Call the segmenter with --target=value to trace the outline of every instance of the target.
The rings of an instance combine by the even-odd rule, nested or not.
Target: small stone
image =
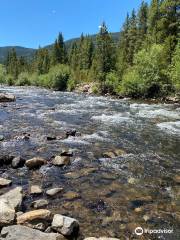
[[[48,162],[44,159],[39,157],[35,157],[35,158],[30,159],[25,162],[25,165],[30,169],[38,168],[47,163]]]
[[[30,189],[30,194],[41,194],[43,191],[40,186],[36,185],[32,185]]]
[[[52,229],[53,229],[58,232],[65,236],[69,236],[71,235],[79,229],[79,223],[76,219],[65,216],[59,214],[55,214],[53,220],[52,225]]]
[[[76,130],[74,129],[69,129],[71,130],[67,130],[66,133],[66,134],[67,139],[70,135],[71,136],[75,137],[76,135]]]
[[[146,223],[150,218],[149,216],[145,215],[144,214],[143,218]]]
[[[4,136],[2,135],[0,135],[0,141],[3,141],[4,140]]]
[[[57,156],[52,160],[52,164],[56,166],[62,166],[70,164],[70,157],[68,156]]]
[[[63,156],[67,156],[72,157],[73,155],[73,151],[71,149],[65,150],[67,149],[64,149],[62,150],[60,155]]]
[[[63,191],[63,188],[52,188],[54,189],[50,189],[46,191],[46,194],[49,196],[54,196],[59,193]]]
[[[174,181],[174,182],[179,184],[180,182],[180,175],[176,175],[176,177],[175,175],[173,179]]]
[[[23,214],[17,217],[17,224],[23,224],[27,222],[30,222],[34,220],[49,220],[51,216],[51,212],[48,210],[44,209],[40,209],[38,210],[30,211]]]
[[[63,195],[63,197],[68,200],[73,200],[81,197],[80,196],[78,193],[71,191],[68,192]]]
[[[8,186],[12,183],[12,181],[4,178],[0,178],[0,188]]]
[[[48,201],[44,199],[41,199],[34,201],[32,204],[33,207],[37,209],[37,208],[41,208],[48,205]]]
[[[12,161],[11,166],[12,164],[12,167],[16,169],[16,168],[20,168],[24,166],[25,162],[25,159],[24,159],[19,156],[17,157],[15,157]]]
[[[115,153],[111,152],[105,152],[104,154],[103,152],[103,157],[106,158],[115,158],[116,157]]]
[[[136,208],[133,210],[137,213],[142,212],[142,208],[140,207]]]
[[[137,183],[137,179],[133,178],[129,178],[128,181],[129,184],[136,184]]]
[[[47,136],[47,141],[49,141],[56,140],[56,136]]]

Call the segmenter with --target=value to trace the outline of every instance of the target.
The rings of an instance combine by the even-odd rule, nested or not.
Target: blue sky
[[[39,45],[42,46],[53,43],[59,31],[63,32],[65,40],[79,36],[82,32],[91,34],[98,32],[98,27],[103,20],[107,23],[108,27],[111,32],[118,31],[121,27],[126,16],[127,12],[131,12],[133,8],[137,9],[139,6],[142,0],[0,0],[0,46],[10,46],[14,45],[37,48]]]

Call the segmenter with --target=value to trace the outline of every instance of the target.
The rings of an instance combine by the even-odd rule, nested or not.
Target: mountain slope
[[[28,59],[31,59],[35,53],[37,49],[21,47],[22,46],[8,46],[4,47],[0,47],[0,63],[3,63],[5,60],[9,51],[13,48],[16,50],[17,56],[22,56]],[[68,40],[64,43],[66,43],[66,47],[69,48],[74,41],[78,41],[80,39],[78,38],[75,38]],[[113,32],[115,33],[111,33],[114,42],[117,43],[119,39],[119,32]],[[94,43],[97,35],[95,33],[94,35],[91,35],[89,36],[93,38]],[[48,45],[44,47],[50,49],[51,49],[53,45],[52,43],[51,45]]]

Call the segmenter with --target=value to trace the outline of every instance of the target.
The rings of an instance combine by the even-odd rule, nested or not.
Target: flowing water
[[[56,92],[35,88],[5,87],[0,90],[16,95],[16,103],[0,103],[0,134],[5,136],[5,140],[0,143],[0,155],[10,154],[15,156],[20,155],[26,159],[36,156],[40,156],[48,159],[49,164],[36,171],[27,171],[26,167],[16,170],[0,168],[1,175],[13,179],[13,186],[22,185],[26,195],[24,206],[26,210],[30,209],[30,203],[35,199],[28,195],[29,185],[34,184],[40,184],[44,190],[54,187],[64,187],[63,193],[51,199],[48,207],[52,212],[64,214],[79,219],[82,233],[86,236],[97,236],[117,237],[121,239],[135,239],[134,230],[137,226],[152,229],[173,229],[173,234],[156,234],[152,235],[144,234],[141,239],[178,239],[179,235],[178,231],[180,218],[179,209],[179,172],[178,168],[180,157],[180,105],[133,102],[127,99],[119,100],[102,97],[89,96],[81,94]],[[51,166],[50,159],[54,156],[59,154],[63,148],[70,148],[74,153],[71,165],[63,168]],[[65,138],[66,129],[74,129],[78,132],[77,136]],[[47,136],[56,136],[57,140],[47,142]],[[22,136],[26,133],[30,134],[30,140],[25,140]],[[112,154],[112,158],[107,156]]]

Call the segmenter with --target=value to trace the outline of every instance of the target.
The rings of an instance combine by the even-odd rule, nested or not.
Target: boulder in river
[[[0,141],[3,141],[4,140],[4,136],[2,135],[0,135]]]
[[[14,225],[12,226],[4,227],[1,232],[1,236],[2,236],[0,239],[9,240],[47,240],[45,239],[52,240],[62,240],[65,238],[61,235],[56,233],[45,233],[38,230],[32,229],[28,227],[19,225]]]
[[[41,167],[41,166],[46,164],[48,162],[44,159],[39,157],[35,157],[31,159],[30,159],[25,162],[25,164],[29,169],[33,169]]]
[[[71,136],[75,137],[76,135],[76,130],[74,129],[69,129],[71,130],[66,130],[66,137],[69,138],[67,137]]]
[[[13,223],[13,222],[15,218],[15,210],[10,206],[9,205],[9,201],[8,203],[7,199],[0,199],[0,227],[8,225]]]
[[[12,182],[13,181],[3,178],[0,177],[0,188],[3,187],[9,186]]]
[[[11,162],[12,167],[16,169],[16,168],[20,168],[24,166],[25,162],[25,159],[24,159],[19,156],[18,156],[14,158],[13,157],[12,164]]]
[[[11,94],[0,93],[0,102],[12,102],[16,100],[15,96]]]
[[[31,195],[36,194],[41,194],[43,191],[39,185],[32,185],[30,188],[30,194],[33,194]]]
[[[69,236],[78,231],[79,229],[79,223],[76,219],[65,216],[59,214],[55,214],[53,220],[52,225],[52,229],[60,233],[65,236]]]
[[[63,156],[67,156],[72,157],[73,155],[73,151],[70,149],[64,149],[62,150],[60,155]]]
[[[49,196],[54,196],[59,193],[63,191],[63,188],[52,188],[54,189],[50,189],[46,191],[46,194]]]
[[[16,209],[20,207],[22,202],[23,197],[22,192],[22,187],[17,187],[0,196],[0,202],[3,199],[7,200],[9,207],[13,209]]]
[[[70,164],[70,157],[68,156],[57,156],[52,160],[52,164],[56,166],[62,166]]]
[[[0,158],[0,166],[2,166],[6,165],[6,166],[11,164],[14,157],[15,156],[9,155],[1,155]]]
[[[50,141],[58,139],[55,137],[57,136],[47,136],[47,141]]]
[[[17,217],[17,224],[23,224],[27,222],[30,222],[34,220],[49,220],[51,217],[51,212],[48,210],[44,209],[40,209],[38,210],[30,211],[23,214]]]

